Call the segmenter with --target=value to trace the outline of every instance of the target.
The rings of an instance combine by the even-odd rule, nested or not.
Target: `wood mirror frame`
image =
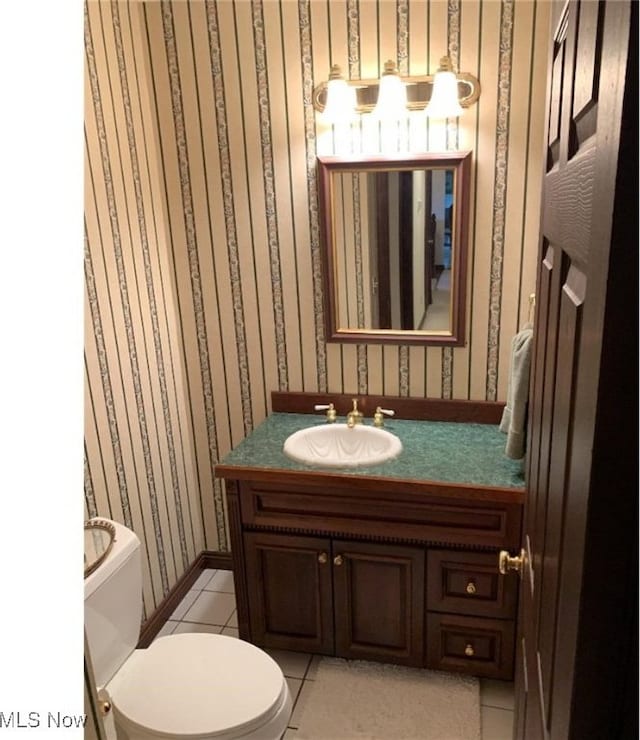
[[[461,346],[465,343],[466,287],[469,185],[472,152],[451,152],[381,156],[318,156],[319,199],[324,280],[326,338],[328,342],[413,344]],[[402,182],[408,182],[411,194],[416,175],[406,176],[401,173],[424,173],[430,184],[432,174],[450,171],[452,204],[449,208],[448,221],[451,251],[450,272],[449,322],[445,329],[414,328],[422,305],[425,310],[420,325],[425,324],[431,297],[433,260],[437,219],[432,211],[433,202],[429,187],[422,206],[423,231],[418,234],[416,248],[413,223],[418,201],[412,193],[409,207]],[[381,244],[390,244],[389,209],[379,205],[387,200],[393,173],[398,173],[395,195],[396,209],[392,219],[398,232],[394,261],[399,283],[393,300],[395,317],[392,321],[387,297],[380,298],[381,291],[376,275],[363,278],[363,245],[372,250],[371,244],[378,241],[376,234],[382,234]],[[336,192],[343,190],[343,181],[336,178],[345,175],[374,175],[375,179],[354,177],[346,208],[336,209]],[[354,247],[353,266],[337,252],[347,252],[345,237],[339,245],[337,232],[348,234],[353,243],[359,243],[359,251]],[[395,270],[389,268],[389,255],[375,246],[375,265],[369,272],[384,273],[385,258],[389,274]],[[372,283],[369,316],[375,313],[384,318],[364,320],[364,279]],[[372,189],[377,193],[372,208],[362,199],[360,183],[364,183],[368,196]],[[424,296],[413,290],[417,273],[424,286]],[[340,293],[343,303],[356,303],[358,308],[345,311],[341,304]],[[355,280],[354,297],[349,299],[350,277]],[[369,224],[372,236],[369,240],[363,232]],[[416,257],[420,264],[418,270],[412,269]],[[411,243],[411,248],[402,247],[403,240]],[[376,323],[390,327],[376,329]],[[377,187],[376,178],[385,177]],[[361,219],[364,208],[369,215]],[[420,236],[425,243],[420,248]]]

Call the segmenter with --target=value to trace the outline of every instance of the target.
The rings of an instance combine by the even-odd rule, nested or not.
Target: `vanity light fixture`
[[[416,76],[399,76],[396,65],[391,61],[386,62],[382,79],[358,79],[344,80],[339,65],[333,65],[329,79],[315,86],[312,100],[315,110],[324,114],[323,118],[329,122],[346,121],[354,114],[374,113],[382,118],[397,119],[408,111],[425,111],[427,116],[455,117],[478,100],[480,93],[480,81],[471,74],[453,71],[449,57],[442,57],[438,71],[434,75]],[[398,102],[388,102],[386,87],[395,88]],[[447,87],[450,103],[443,104],[440,92],[441,87]],[[334,87],[338,91],[334,99],[333,92]]]
[[[431,97],[424,111],[428,117],[439,118],[452,118],[461,115],[463,111],[459,101],[457,77],[453,70],[449,56],[443,56],[440,61],[440,66],[435,74],[433,81],[433,87]]]
[[[339,65],[335,64],[331,68],[329,79],[326,84],[326,99],[323,112],[323,119],[328,123],[336,124],[347,121],[355,117],[356,102],[356,91],[354,87],[348,84],[342,74],[342,71]]]
[[[377,100],[376,105],[372,112],[373,117],[383,120],[397,120],[406,115],[407,107],[407,98],[405,85],[400,76],[396,65],[392,60],[388,60],[384,66],[384,70],[379,82]]]

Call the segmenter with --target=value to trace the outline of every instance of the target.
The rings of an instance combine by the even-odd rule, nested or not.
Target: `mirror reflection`
[[[451,284],[454,169],[423,169],[410,171],[358,172],[336,174],[334,179],[335,269],[337,296],[337,324],[340,329],[385,329],[451,333]],[[360,224],[359,234],[351,225]],[[354,242],[356,235],[360,240],[359,246]]]
[[[462,151],[442,154],[416,155],[409,159],[378,157],[353,158],[319,157],[321,205],[324,228],[324,257],[326,292],[327,334],[329,341],[358,341],[447,344],[457,345],[464,343],[464,279],[466,256],[466,207],[470,154]]]

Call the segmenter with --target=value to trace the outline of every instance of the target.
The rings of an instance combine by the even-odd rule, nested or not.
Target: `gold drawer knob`
[[[340,555],[336,555],[333,561],[336,566],[341,566],[343,563],[343,557]]]
[[[466,592],[469,594],[475,594],[476,592],[476,587],[473,581],[469,581],[466,587]]]
[[[321,564],[326,564],[328,560],[328,556],[326,552],[321,552],[318,556],[318,562]]]
[[[474,648],[472,644],[468,643],[469,644],[466,644],[464,652],[466,656],[470,657],[474,656],[475,653]]]

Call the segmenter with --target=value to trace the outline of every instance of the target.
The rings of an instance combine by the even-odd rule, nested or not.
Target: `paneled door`
[[[504,565],[520,570],[522,577],[516,675],[516,737],[531,740],[551,738],[623,738],[635,736],[637,691],[637,316],[638,312],[637,155],[637,3],[623,1],[595,2],[582,0],[562,4],[556,14],[550,66],[547,167],[544,186],[528,441],[527,497],[521,556]]]
[[[331,558],[331,544],[328,539],[254,532],[244,534],[244,546],[246,554],[249,607],[252,642],[265,647],[291,649],[322,654],[332,654],[334,646]]]
[[[383,661],[416,666],[423,665],[425,549],[376,543],[367,543],[337,540],[333,542],[333,563],[336,655],[347,658]]]

